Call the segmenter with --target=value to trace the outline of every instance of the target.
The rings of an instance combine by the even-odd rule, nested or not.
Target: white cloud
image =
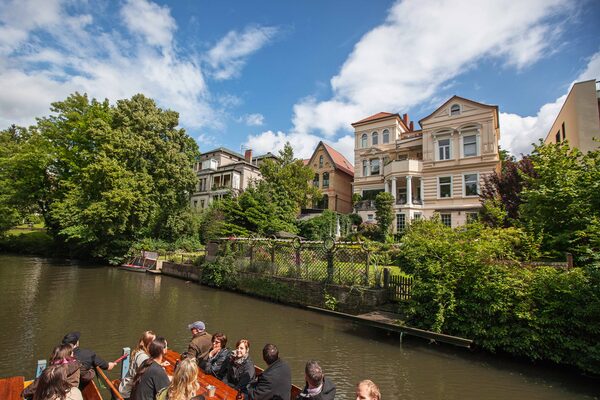
[[[148,44],[162,47],[166,49],[170,48],[173,38],[173,33],[177,27],[175,21],[170,14],[170,10],[167,6],[163,6],[144,0],[128,0],[121,9],[121,16],[131,32],[141,35]]]
[[[274,132],[270,130],[256,135],[249,135],[247,140],[244,145],[252,149],[257,154],[263,154],[269,152],[275,153],[284,148],[285,142],[290,142],[294,150],[294,157],[305,159],[310,157],[313,153],[318,143],[323,139],[315,135],[300,133],[291,133],[287,134],[281,131]],[[341,153],[352,163],[354,158],[354,138],[350,134],[339,138],[336,142],[326,141],[334,148]]]
[[[207,63],[211,67],[213,77],[218,80],[223,80],[238,77],[246,62],[246,58],[263,47],[272,40],[278,31],[275,27],[254,26],[246,28],[243,32],[231,31],[226,34],[213,48],[208,51],[206,58]]]
[[[243,116],[239,119],[240,122],[244,122],[246,125],[251,126],[262,126],[264,123],[264,117],[262,114],[258,113],[253,113],[251,114],[247,114]]]
[[[226,113],[215,108],[200,66],[191,59],[172,52],[173,36],[176,26],[168,8],[143,0],[131,0],[123,4],[120,14],[127,29],[137,35],[138,40],[115,28],[109,31],[102,31],[99,25],[92,25],[92,16],[67,9],[65,4],[73,5],[69,0],[62,3],[56,0],[35,2],[30,0],[0,3],[0,30],[13,32],[11,37],[19,39],[9,44],[0,33],[0,130],[13,123],[24,125],[34,123],[34,117],[48,115],[50,103],[64,98],[75,91],[86,92],[90,97],[115,99],[126,98],[140,92],[154,98],[160,106],[178,110],[182,125],[189,127],[221,127]]]
[[[305,133],[320,131],[330,136],[341,129],[350,130],[349,123],[379,111],[401,111],[428,100],[447,82],[471,68],[484,57],[496,58],[507,65],[522,68],[535,62],[547,52],[560,32],[558,25],[550,20],[558,14],[567,14],[573,10],[573,1],[553,0],[536,0],[517,2],[510,0],[486,2],[447,0],[426,1],[418,0],[398,1],[390,10],[386,21],[363,36],[356,45],[337,75],[331,78],[332,98],[321,102],[310,98],[300,101],[294,108],[294,131]]]
[[[501,135],[500,146],[516,156],[530,153],[533,148],[532,143],[537,143],[540,138],[544,139],[555,120],[567,96],[566,93],[553,102],[545,104],[541,107],[535,116],[525,116],[525,117],[510,113],[500,113],[500,119]],[[574,83],[587,80],[600,78],[600,52],[596,52],[590,59],[584,70],[579,75],[569,86],[569,91]]]

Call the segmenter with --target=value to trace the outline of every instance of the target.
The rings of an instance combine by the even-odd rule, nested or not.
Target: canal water
[[[118,358],[123,347],[133,347],[141,332],[148,329],[166,337],[171,348],[181,352],[185,349],[190,338],[187,324],[196,320],[204,320],[209,332],[223,331],[228,336],[230,347],[240,338],[249,338],[251,356],[256,363],[264,367],[260,352],[266,342],[274,343],[279,347],[281,356],[291,364],[294,384],[302,385],[305,362],[310,359],[319,360],[326,374],[337,386],[338,399],[351,399],[356,381],[368,378],[379,384],[384,399],[462,399],[527,399],[598,399],[600,395],[600,381],[560,369],[504,359],[443,345],[431,345],[421,339],[405,339],[400,345],[398,335],[391,335],[341,319],[209,288],[174,278],[124,271],[99,265],[81,265],[75,262],[28,257],[0,255],[0,377],[18,375],[33,376],[37,359],[46,358],[67,331],[81,331],[81,347],[91,348],[108,361]],[[117,378],[118,372],[116,367],[110,374]]]

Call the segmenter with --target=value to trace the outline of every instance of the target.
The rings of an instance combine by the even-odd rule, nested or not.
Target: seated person
[[[118,388],[119,392],[124,399],[129,399],[133,380],[139,368],[144,361],[150,358],[148,349],[150,344],[157,336],[151,331],[145,331],[140,338],[137,346],[130,355],[130,365],[126,375],[121,381]]]
[[[316,361],[307,361],[305,369],[305,378],[306,384],[302,392],[297,396],[296,400],[310,399],[321,400],[334,400],[336,392],[336,387],[328,378],[324,376],[322,369]]]
[[[62,342],[64,344],[71,344],[74,348],[73,353],[75,358],[81,363],[80,378],[80,382],[79,387],[82,388],[86,386],[88,382],[92,380],[95,376],[95,368],[98,367],[105,370],[112,370],[117,364],[113,362],[107,362],[97,355],[92,350],[79,348],[79,344],[80,332],[72,332],[64,335]]]
[[[131,400],[154,400],[159,391],[168,386],[170,382],[169,378],[163,367],[170,364],[166,361],[163,362],[163,358],[167,351],[167,341],[162,337],[157,337],[149,344],[149,354],[150,358],[144,361],[139,368],[137,373],[132,383],[131,396]]]
[[[221,379],[226,372],[224,365],[230,354],[230,350],[226,347],[227,341],[227,337],[222,333],[217,333],[212,336],[212,347],[206,359],[200,365],[202,369],[205,373],[210,374],[220,379]]]
[[[78,387],[80,382],[80,373],[81,363],[73,356],[73,346],[69,344],[62,344],[55,348],[50,358],[49,365],[65,365],[67,370],[66,372],[67,376],[66,378],[71,387]],[[38,376],[31,385],[24,389],[22,396],[25,398],[31,398],[36,390],[40,379]]]
[[[224,382],[233,388],[245,394],[247,393],[247,385],[254,379],[255,373],[254,364],[249,356],[249,348],[250,344],[247,339],[240,339],[236,344],[236,350],[232,351],[230,356],[226,363],[226,372],[223,378],[223,382]]]
[[[183,400],[192,399],[200,389],[200,385],[198,382],[198,372],[199,370],[196,362],[191,357],[179,362],[174,373],[172,381],[168,387],[161,390],[157,395],[156,400]]]
[[[379,389],[373,381],[369,380],[363,380],[358,383],[356,387],[356,400],[381,400],[381,394]]]
[[[205,331],[205,323],[201,321],[197,321],[187,325],[192,334],[192,339],[189,344],[186,352],[182,354],[182,359],[189,358],[195,359],[199,365],[207,358],[212,346],[211,335]]]
[[[56,365],[51,365],[44,370],[40,376],[34,395],[34,399],[45,400],[53,400],[57,399],[66,400],[84,400],[81,392],[77,387],[71,386],[67,379],[67,365],[63,364],[58,364]]]
[[[280,359],[277,347],[273,344],[266,344],[263,350],[263,359],[266,363],[267,367],[257,380],[251,384],[248,390],[248,398],[251,400],[268,400],[272,399],[283,400],[290,400],[291,392],[291,370],[289,366],[284,360]]]

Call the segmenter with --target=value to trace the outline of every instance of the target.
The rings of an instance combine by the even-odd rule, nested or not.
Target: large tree
[[[15,194],[12,203],[37,207],[44,217],[47,226],[52,234],[70,244],[73,248],[94,256],[105,257],[122,254],[134,239],[150,236],[172,240],[187,229],[182,221],[189,205],[189,194],[197,181],[192,166],[198,152],[197,143],[178,127],[178,113],[158,108],[154,101],[140,94],[111,106],[107,100],[101,102],[76,92],[63,101],[51,104],[53,115],[39,119],[37,125],[30,128],[25,141],[7,162],[11,167],[0,171],[4,177],[16,171],[27,171],[27,176],[13,182],[11,189]]]

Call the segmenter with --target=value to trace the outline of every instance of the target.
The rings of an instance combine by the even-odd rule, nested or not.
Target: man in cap
[[[192,339],[189,344],[185,356],[191,358],[196,359],[199,364],[207,358],[212,346],[212,336],[206,332],[204,322],[200,321],[196,321],[188,325],[188,329],[190,329],[192,334]]]
[[[82,388],[95,377],[95,366],[105,370],[112,370],[117,364],[113,362],[107,362],[97,355],[94,351],[87,349],[80,349],[79,344],[80,332],[70,332],[65,335],[62,340],[62,344],[71,344],[74,348],[73,353],[76,359],[81,363],[80,382],[80,388]]]

